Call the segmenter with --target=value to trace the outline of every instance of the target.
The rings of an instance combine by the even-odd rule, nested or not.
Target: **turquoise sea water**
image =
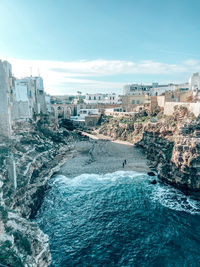
[[[54,177],[50,182],[50,188],[46,193],[44,201],[35,219],[43,231],[49,235],[50,239],[50,246],[52,257],[52,262],[51,266],[123,266],[200,266],[200,202],[190,199],[177,190],[169,186],[160,184],[150,185],[148,175],[133,172],[121,171],[104,175],[90,174],[84,174],[74,178],[69,178],[59,175]]]

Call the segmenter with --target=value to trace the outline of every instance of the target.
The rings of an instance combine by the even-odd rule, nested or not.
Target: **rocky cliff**
[[[186,108],[179,107],[175,112],[173,116],[169,117],[160,116],[152,118],[152,117],[141,115],[131,118],[122,118],[118,119],[114,118],[107,119],[98,130],[99,133],[110,136],[114,139],[119,139],[131,142],[144,148],[150,161],[150,166],[156,170],[160,179],[177,187],[186,193],[190,193],[196,198],[200,198],[200,118],[195,119],[193,115],[188,112]]]
[[[1,138],[0,147],[0,263],[6,266],[40,266],[44,267],[50,264],[51,258],[49,248],[48,236],[41,231],[36,224],[30,221],[35,214],[41,203],[44,191],[48,180],[70,154],[73,149],[73,141],[77,138],[76,134],[70,133],[66,130],[58,130],[57,126],[53,123],[51,124],[44,118],[36,122],[19,123],[15,125],[12,139],[8,140]]]

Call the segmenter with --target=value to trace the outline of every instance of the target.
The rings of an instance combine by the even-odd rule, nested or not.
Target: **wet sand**
[[[130,144],[125,142],[125,144],[106,140],[97,139],[95,136],[94,139],[90,139],[86,141],[80,141],[75,144],[75,151],[73,154],[72,158],[68,159],[61,168],[58,174],[64,175],[68,177],[74,177],[84,173],[91,173],[100,174],[109,173],[121,170],[128,171],[135,171],[139,172],[146,173],[150,170],[147,164],[147,160],[145,154],[143,150]],[[127,163],[123,168],[122,164],[126,158]]]

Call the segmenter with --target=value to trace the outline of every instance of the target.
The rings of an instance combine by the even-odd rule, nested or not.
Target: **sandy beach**
[[[65,163],[60,169],[59,173],[68,177],[74,177],[84,173],[92,173],[101,174],[113,172],[121,170],[128,171],[134,171],[146,173],[150,170],[147,164],[147,160],[145,154],[143,150],[129,143],[125,142],[112,141],[106,140],[98,139],[99,137],[94,136],[87,134],[91,137],[85,141],[78,141],[75,145],[75,151],[73,154],[72,158],[68,159]],[[123,167],[123,162],[126,158],[127,164]]]

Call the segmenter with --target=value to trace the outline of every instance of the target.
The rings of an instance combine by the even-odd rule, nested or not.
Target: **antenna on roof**
[[[30,67],[30,77],[32,77],[32,67]]]
[[[40,78],[40,69],[38,67],[38,75]]]

